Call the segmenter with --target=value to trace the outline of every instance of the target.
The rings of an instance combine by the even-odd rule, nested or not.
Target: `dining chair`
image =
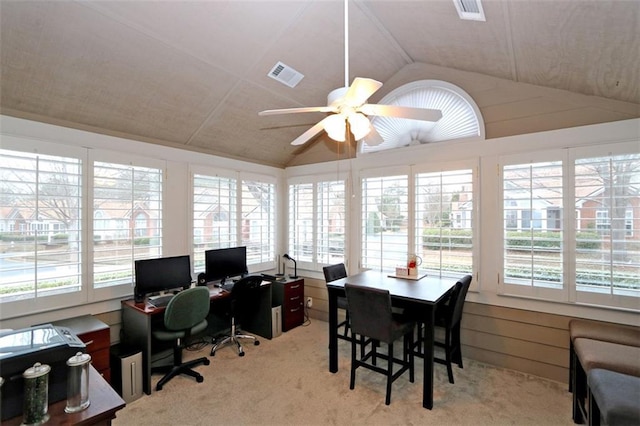
[[[457,282],[452,291],[448,300],[436,309],[435,318],[435,327],[444,330],[444,340],[434,340],[434,346],[443,348],[445,353],[445,359],[434,357],[434,361],[447,367],[448,378],[450,383],[454,384],[452,365],[455,362],[459,368],[463,368],[460,333],[460,327],[464,304],[472,278],[472,275],[466,275]],[[410,316],[417,320],[418,324],[417,328],[418,332],[417,340],[414,346],[415,349],[414,354],[423,358],[423,341],[424,339],[422,319],[414,312]]]
[[[343,278],[347,277],[347,272],[344,263],[339,263],[323,267],[323,271],[326,283],[328,283]],[[349,335],[349,312],[347,308],[347,301],[346,297],[338,297],[337,300],[338,309],[341,309],[345,311],[345,321],[339,322],[336,328],[340,331],[340,327],[344,327],[343,334],[338,333],[338,338],[349,341],[351,341],[351,337]]]
[[[385,290],[346,284],[345,289],[350,314],[352,338],[351,343],[351,357],[350,390],[355,388],[356,369],[362,367],[384,375],[387,377],[385,404],[390,405],[392,383],[408,370],[410,382],[414,383],[413,332],[415,325],[414,321],[392,311],[391,299],[389,291]],[[357,339],[361,342],[361,349],[365,347],[364,341],[366,337],[377,342],[383,342],[387,344],[388,350],[386,354],[377,352],[377,344],[372,344],[370,350],[357,359],[356,354]],[[403,359],[394,357],[394,342],[403,337]],[[387,368],[382,368],[376,364],[377,357],[387,361]],[[394,372],[395,365],[401,367]]]

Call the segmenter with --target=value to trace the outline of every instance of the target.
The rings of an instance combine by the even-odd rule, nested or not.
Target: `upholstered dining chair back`
[[[345,290],[349,307],[351,327],[353,333],[369,337],[382,342],[390,343],[404,334],[399,330],[394,330],[394,325],[390,293],[386,290],[357,286],[346,284]]]
[[[449,326],[453,327],[461,321],[464,304],[472,279],[472,275],[466,275],[457,282],[454,289],[449,307],[451,311],[450,310]]]
[[[323,267],[324,276],[327,283],[343,278],[347,277],[347,272],[344,263],[335,264]]]

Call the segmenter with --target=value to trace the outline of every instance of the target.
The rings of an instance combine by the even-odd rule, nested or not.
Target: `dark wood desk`
[[[90,366],[89,381],[89,396],[90,404],[88,408],[77,413],[67,414],[64,410],[66,406],[66,398],[48,406],[48,411],[50,418],[45,425],[110,425],[112,420],[116,417],[116,412],[126,406],[125,402],[104,379],[93,366]],[[22,415],[1,422],[3,426],[7,426],[20,425],[23,419]]]
[[[140,350],[142,354],[143,382],[143,389],[146,394],[151,394],[151,371],[154,363],[167,356],[172,356],[171,346],[165,343],[163,348],[161,342],[154,341],[152,334],[153,329],[163,322],[164,307],[155,307],[147,302],[137,303],[132,299],[121,301],[122,311],[122,342],[125,347]],[[265,281],[262,286],[259,307],[254,321],[243,325],[243,330],[268,338],[272,338],[271,315],[272,299],[270,282]],[[209,284],[210,297],[212,304],[212,311],[209,315],[215,314],[215,302],[222,302],[230,299],[231,293]],[[230,328],[230,324],[224,326]]]
[[[435,306],[445,299],[456,283],[456,279],[432,277],[427,276],[417,281],[405,279],[388,277],[388,273],[376,271],[367,271],[338,280],[327,283],[329,300],[329,370],[333,373],[338,372],[337,301],[338,296],[345,296],[344,287],[346,283],[381,289],[389,290],[394,306],[405,307],[417,307],[424,313],[425,331],[425,346],[423,376],[423,407],[429,409],[433,408],[433,375]]]

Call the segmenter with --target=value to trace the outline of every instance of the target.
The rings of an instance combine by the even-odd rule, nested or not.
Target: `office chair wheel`
[[[203,360],[203,364],[206,365],[210,365],[210,361],[207,357],[207,359]]]
[[[243,352],[244,351],[240,352],[239,351],[238,356],[242,357],[246,354]]]
[[[202,376],[198,376],[197,375],[196,380],[198,383],[202,383],[204,381],[204,377]]]
[[[261,343],[257,340],[255,340],[254,345],[256,346],[260,344]]]

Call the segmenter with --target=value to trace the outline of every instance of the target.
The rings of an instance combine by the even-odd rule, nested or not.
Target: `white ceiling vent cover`
[[[467,20],[486,21],[486,20],[481,2],[481,0],[453,0],[453,2],[459,15],[460,19]]]
[[[268,74],[268,76],[292,88],[296,86],[302,79],[305,76],[291,67],[279,61],[271,70]]]

